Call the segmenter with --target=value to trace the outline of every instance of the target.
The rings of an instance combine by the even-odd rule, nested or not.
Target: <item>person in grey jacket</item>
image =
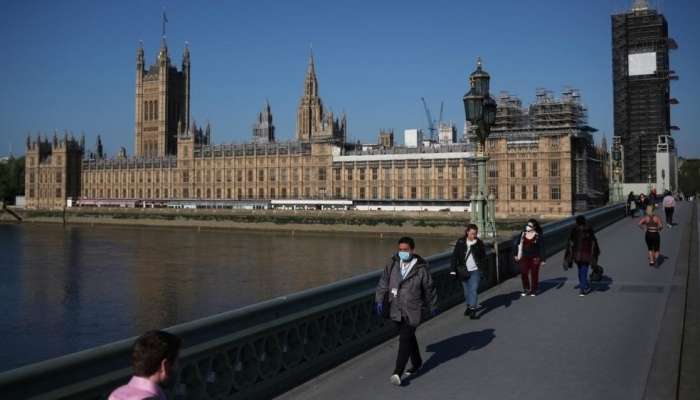
[[[428,309],[432,315],[437,315],[437,297],[427,262],[420,255],[414,253],[415,243],[411,237],[402,237],[398,243],[398,251],[384,269],[377,286],[375,296],[375,310],[378,315],[385,315],[388,310],[388,317],[395,322],[399,332],[399,345],[395,368],[390,378],[390,382],[400,387],[402,379],[418,372],[422,364],[419,348],[415,334],[416,329],[421,323],[424,310]],[[411,363],[411,368],[404,370],[410,357]]]

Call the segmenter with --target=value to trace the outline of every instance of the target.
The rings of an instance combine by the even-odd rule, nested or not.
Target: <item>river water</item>
[[[399,236],[357,235],[273,232],[258,232],[227,230],[198,230],[181,228],[129,227],[45,224],[0,224],[0,371],[51,358],[137,335],[147,330],[161,328],[226,311],[264,300],[332,282],[376,269],[385,264]],[[425,256],[448,250],[450,239],[438,237],[416,237],[416,252]]]

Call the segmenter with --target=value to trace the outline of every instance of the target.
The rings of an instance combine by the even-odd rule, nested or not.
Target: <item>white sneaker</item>
[[[390,378],[390,382],[394,385],[396,386],[400,386],[401,384],[401,379],[399,375],[395,374],[393,374]]]
[[[525,291],[522,291],[521,293],[521,297],[527,296],[529,294]]]

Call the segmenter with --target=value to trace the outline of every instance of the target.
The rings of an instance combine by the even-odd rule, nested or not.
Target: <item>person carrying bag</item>
[[[470,317],[470,319],[478,319],[477,310],[478,310],[477,295],[480,281],[486,271],[488,266],[486,256],[485,244],[477,237],[478,233],[478,227],[473,224],[469,224],[465,231],[465,236],[460,238],[456,242],[451,261],[451,274],[455,276],[463,285],[466,308],[464,315]]]

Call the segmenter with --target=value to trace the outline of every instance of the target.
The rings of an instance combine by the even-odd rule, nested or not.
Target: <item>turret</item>
[[[136,58],[137,71],[142,72],[144,68],[145,62],[144,55],[143,42],[141,41],[139,42],[139,46],[137,49],[137,60]]]

